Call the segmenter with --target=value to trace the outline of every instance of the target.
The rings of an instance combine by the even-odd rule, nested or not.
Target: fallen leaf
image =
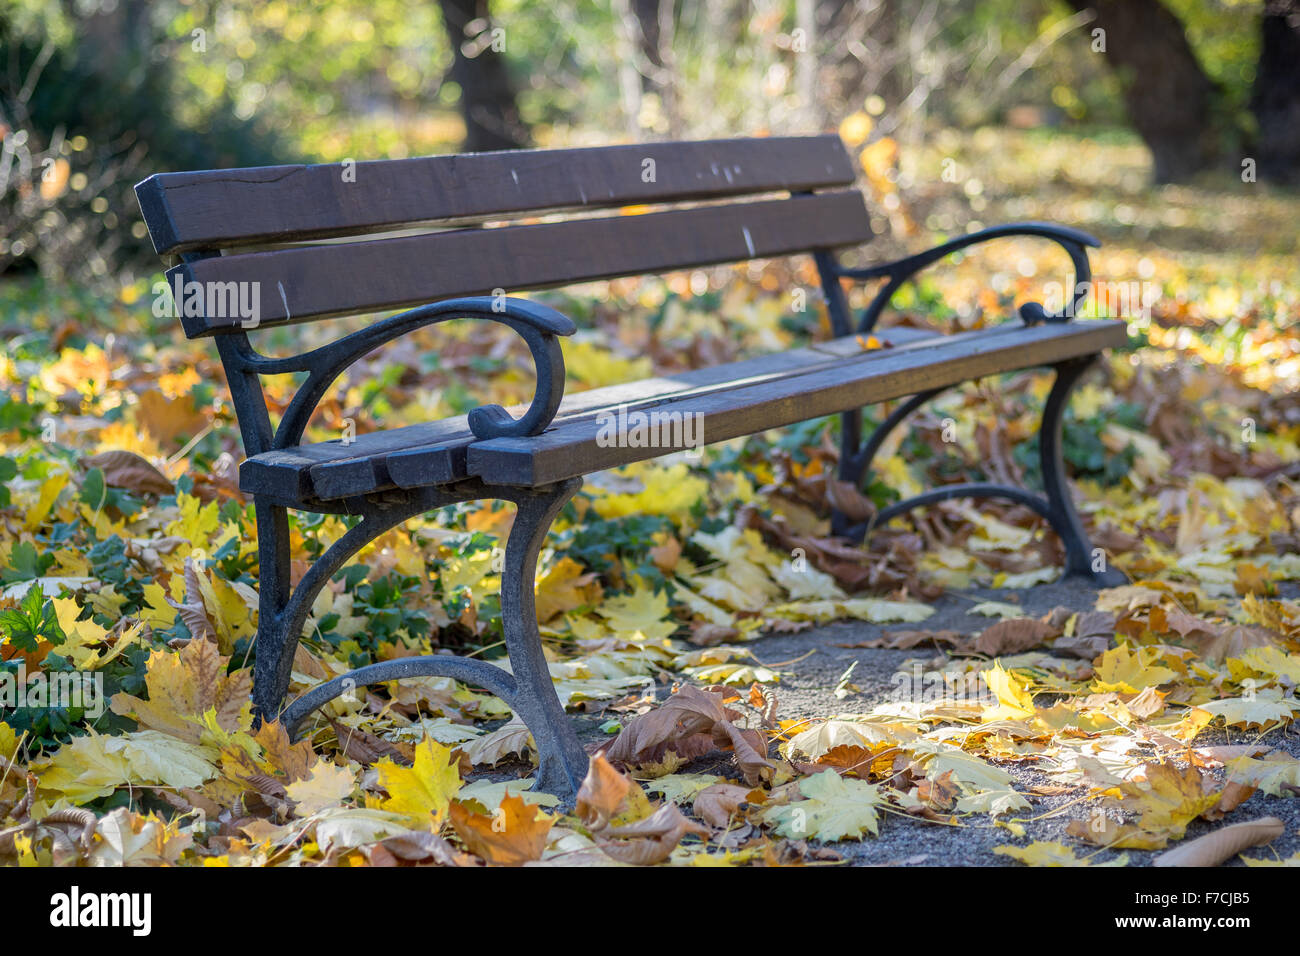
[[[766,810],[763,815],[764,822],[773,825],[780,835],[798,838],[812,838],[833,842],[847,838],[858,838],[864,833],[875,835],[878,831],[878,813],[876,808],[884,802],[877,785],[841,776],[831,769],[800,781],[799,790],[804,799]]]
[[[554,819],[517,796],[506,796],[494,813],[485,815],[474,813],[458,801],[450,804],[450,818],[454,828],[469,850],[490,864],[517,866],[541,858]]]
[[[111,450],[83,459],[82,463],[88,469],[98,468],[102,470],[106,484],[113,487],[120,487],[139,494],[170,495],[174,489],[172,483],[148,461],[136,453],[124,450]]]
[[[1208,867],[1217,866],[1246,849],[1268,843],[1282,836],[1286,828],[1282,821],[1274,817],[1264,817],[1256,820],[1237,823],[1185,843],[1174,849],[1160,854],[1151,861],[1151,866],[1164,867]]]
[[[988,627],[980,634],[975,643],[975,650],[985,655],[996,656],[1019,653],[1040,645],[1059,634],[1058,630],[1045,622],[1030,617],[1004,619]]]

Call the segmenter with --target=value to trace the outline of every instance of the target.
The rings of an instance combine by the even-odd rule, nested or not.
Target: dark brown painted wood
[[[410,307],[456,296],[490,294],[499,288],[510,294],[568,283],[777,256],[862,243],[871,237],[869,218],[860,192],[849,190],[783,199],[534,225],[460,230],[410,237],[304,247],[196,260],[167,272],[173,288],[178,276],[203,288],[255,289],[260,306],[259,328],[332,316]],[[181,319],[190,338],[239,327],[240,315],[184,315]]]
[[[866,353],[860,357],[758,385],[662,403],[657,411],[703,415],[704,442],[710,444],[1006,371],[1048,364],[1122,345],[1128,340],[1123,321],[1089,321],[969,332]],[[495,439],[472,444],[466,453],[469,472],[499,483],[535,486],[660,456],[673,449],[602,446],[596,441],[601,427],[594,418],[559,425],[539,436],[523,439]]]
[[[801,137],[755,138],[548,150],[510,151],[343,164],[297,165],[153,175],[135,187],[155,248],[161,254],[353,235],[389,230],[415,223],[440,222],[571,208],[594,208],[703,199],[782,191],[798,192],[853,183],[854,167],[837,135]]]
[[[282,500],[337,499],[400,487],[422,487],[440,481],[467,478],[464,450],[473,440],[464,415],[453,418],[361,435],[349,444],[336,440],[268,452],[243,462],[239,478],[244,493],[265,494]],[[773,375],[828,363],[828,356],[817,345],[686,372],[571,393],[565,397],[556,415],[555,424],[623,403],[640,405],[664,395]],[[882,340],[901,344],[931,334],[901,327],[876,333]]]
[[[1093,321],[1025,328],[1017,325],[941,337],[909,328],[877,330],[876,337],[894,347],[863,352],[855,336],[736,363],[577,393],[567,397],[550,429],[538,437],[474,442],[463,417],[360,436],[350,445],[330,442],[267,453],[245,462],[240,472],[243,491],[296,501],[325,500],[364,495],[397,487],[412,488],[479,475],[507,484],[532,485],[658,456],[672,449],[599,448],[597,413],[623,405],[632,410],[703,414],[705,442],[711,443],[975,378],[1055,362],[1124,344],[1127,333],[1123,322]]]

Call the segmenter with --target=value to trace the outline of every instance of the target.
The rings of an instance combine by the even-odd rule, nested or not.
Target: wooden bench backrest
[[[156,251],[183,260],[168,272],[168,283],[257,283],[260,306],[259,327],[414,306],[456,296],[536,289],[584,281],[666,271],[861,244],[872,236],[862,195],[852,188],[854,166],[837,136],[831,135],[646,144],[584,149],[517,151],[342,164],[273,167],[154,175],[135,187]],[[181,314],[190,338],[240,329],[239,315]],[[522,225],[479,225],[557,212],[614,209],[623,213]],[[681,203],[697,204],[662,212],[625,209]],[[368,233],[425,230],[390,238],[366,238]]]

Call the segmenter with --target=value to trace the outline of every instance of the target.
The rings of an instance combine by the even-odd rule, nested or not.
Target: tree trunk
[[[1258,125],[1256,148],[1258,178],[1285,183],[1300,182],[1300,4],[1293,0],[1271,0],[1266,8],[1261,27],[1261,48],[1250,106]]]
[[[1159,0],[1068,0],[1076,10],[1093,9],[1097,15],[1091,30],[1104,29],[1104,36],[1093,39],[1094,46],[1103,41],[1106,61],[1123,72],[1124,95],[1130,121],[1153,154],[1156,182],[1178,181],[1208,167],[1215,159],[1218,90],[1199,65],[1179,21]]]
[[[658,94],[663,115],[668,125],[670,137],[677,138],[682,135],[682,124],[678,99],[677,80],[672,48],[675,32],[676,0],[632,0],[631,6],[638,28],[639,52],[642,62],[642,92]]]
[[[491,24],[488,0],[438,0],[454,56],[451,77],[460,87],[460,105],[466,128],[464,149],[468,152],[521,148],[530,145],[530,134],[519,113],[514,92],[502,53],[504,33],[494,30]]]

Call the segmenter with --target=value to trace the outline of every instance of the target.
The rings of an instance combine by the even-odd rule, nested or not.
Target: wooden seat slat
[[[710,443],[1005,371],[1050,364],[1125,343],[1125,323],[1114,321],[1080,321],[1031,327],[1007,326],[942,337],[907,327],[874,332],[884,347],[866,351],[856,336],[733,363],[567,395],[548,431],[537,437],[475,441],[464,416],[360,436],[350,444],[332,441],[265,453],[248,460],[240,470],[243,491],[304,502],[361,496],[393,488],[418,488],[479,475],[507,484],[541,484],[665,454],[661,448],[599,447],[600,413],[619,409],[702,415],[706,442]]]
[[[1103,320],[968,332],[892,349],[877,350],[821,368],[752,386],[662,403],[658,411],[702,416],[704,441],[709,444],[967,381],[992,374],[1055,363],[1124,345],[1128,338],[1124,321]],[[498,438],[471,444],[467,450],[468,472],[506,484],[536,486],[664,455],[662,447],[602,446],[598,440],[600,425],[592,418],[558,425],[540,435],[522,439]]]
[[[293,500],[336,499],[397,487],[413,487],[466,477],[464,450],[474,439],[463,416],[360,435],[346,445],[341,439],[266,452],[248,459],[241,467],[240,481],[243,492]],[[765,376],[826,363],[834,358],[815,347],[796,349],[650,379],[575,392],[566,395],[551,426],[610,407],[644,402],[682,391]],[[899,328],[877,332],[882,341],[898,345],[934,335],[917,329]],[[400,465],[401,482],[389,478],[384,463],[393,455],[418,450],[419,458],[410,458]]]

